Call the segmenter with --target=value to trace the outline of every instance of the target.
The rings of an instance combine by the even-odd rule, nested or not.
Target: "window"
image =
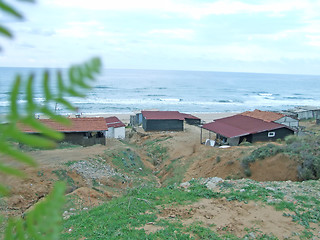
[[[275,136],[275,132],[268,132],[268,137],[274,137]]]

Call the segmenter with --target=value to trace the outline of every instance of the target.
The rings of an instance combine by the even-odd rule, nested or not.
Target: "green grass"
[[[113,165],[127,173],[132,174],[132,173],[136,175],[143,176],[147,176],[152,173],[151,172],[150,170],[146,168],[141,160],[140,156],[133,151],[129,148],[127,148],[111,154],[111,160],[113,164]]]
[[[213,199],[225,197],[229,201],[240,201],[247,202],[252,200],[266,203],[270,197],[283,200],[281,202],[269,204],[280,210],[289,210],[293,214],[284,214],[284,216],[291,217],[293,221],[305,226],[306,230],[299,234],[300,239],[307,239],[313,234],[308,229],[310,226],[310,222],[320,223],[320,207],[318,204],[312,209],[307,210],[300,207],[299,203],[309,200],[306,197],[296,196],[298,203],[283,201],[284,195],[281,191],[267,189],[254,183],[247,182],[241,190],[234,190],[234,184],[227,182],[219,183],[220,192],[214,192],[208,189],[197,180],[192,180],[189,188],[187,192],[173,185],[156,189],[153,185],[145,185],[131,189],[122,197],[113,200],[103,205],[71,217],[66,221],[64,221],[64,232],[61,239],[79,239],[83,238],[90,239],[222,239],[243,239],[246,237],[250,240],[250,235],[254,234],[257,239],[268,239],[272,240],[277,238],[272,235],[263,234],[259,229],[245,229],[248,233],[240,238],[234,235],[226,228],[224,233],[218,233],[212,230],[213,225],[208,227],[199,222],[195,222],[190,225],[183,225],[179,217],[173,220],[157,219],[157,216],[165,206],[176,206],[189,204],[197,201],[202,198]],[[157,231],[148,234],[141,228],[151,221],[156,226],[162,227]]]
[[[166,169],[166,172],[171,172],[171,174],[172,176],[168,178],[163,181],[163,185],[166,186],[171,185],[175,183],[177,184],[181,183],[187,170],[194,161],[196,159],[192,158],[184,159],[184,161],[182,162],[183,159],[182,158],[179,158],[172,160]]]
[[[66,170],[62,169],[56,169],[58,170],[53,170],[52,173],[57,174],[55,175],[59,178],[58,179],[67,183],[67,185],[72,186],[76,185],[75,184],[74,181],[68,174]]]

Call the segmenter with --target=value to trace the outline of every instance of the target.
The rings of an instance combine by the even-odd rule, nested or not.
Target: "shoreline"
[[[202,113],[196,112],[192,112],[194,113],[187,113],[193,115],[201,119],[203,123],[208,123],[213,121],[214,120],[218,119],[235,115],[241,112],[200,112]],[[81,117],[103,117],[105,118],[115,116],[119,118],[123,123],[128,124],[130,123],[130,117],[131,115],[135,115],[137,113],[131,112],[132,113],[126,112],[128,113],[81,113]],[[61,116],[69,117],[74,118],[76,117],[77,113],[73,113],[71,114],[61,114]],[[0,124],[2,119],[3,118],[4,123],[5,121],[5,114],[0,114]],[[47,117],[43,115],[39,115],[39,119],[43,119],[47,118]]]

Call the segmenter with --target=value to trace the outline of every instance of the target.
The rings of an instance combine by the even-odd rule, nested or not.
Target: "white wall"
[[[107,131],[106,132],[106,138],[114,138],[114,127],[109,127]]]
[[[125,138],[125,127],[121,127],[117,128],[114,128],[114,138],[123,139]]]

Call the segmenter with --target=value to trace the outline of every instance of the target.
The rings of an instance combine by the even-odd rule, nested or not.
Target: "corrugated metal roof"
[[[105,119],[105,120],[107,124],[108,127],[115,127],[113,128],[125,127],[125,124],[115,116],[110,117],[106,118]]]
[[[201,119],[193,115],[189,114],[181,113],[184,117],[186,119],[194,119],[201,120]]]
[[[150,120],[183,120],[186,118],[180,112],[176,111],[142,111],[142,114],[145,119]]]
[[[282,118],[286,116],[280,113],[273,112],[267,111],[263,111],[256,109],[253,111],[247,111],[240,114],[241,115],[247,116],[255,118],[260,119],[267,122],[273,122]]]
[[[176,120],[195,119],[199,119],[199,120],[201,119],[197,117],[190,114],[181,113],[178,111],[141,111],[142,115],[148,120],[172,120],[172,119]]]
[[[71,121],[71,125],[63,125],[51,119],[39,119],[40,122],[53,129],[60,132],[77,132],[104,131],[108,129],[105,119],[102,117],[94,117],[92,118],[70,118]],[[39,132],[29,127],[19,124],[18,126],[22,131],[30,133],[34,133]]]
[[[258,133],[260,132],[269,131],[285,127],[284,125],[272,122],[267,122],[262,120],[247,116],[239,115],[235,115],[230,117],[219,119],[211,123],[205,124],[201,127],[208,130],[219,134],[229,138],[243,136],[250,134]]]

